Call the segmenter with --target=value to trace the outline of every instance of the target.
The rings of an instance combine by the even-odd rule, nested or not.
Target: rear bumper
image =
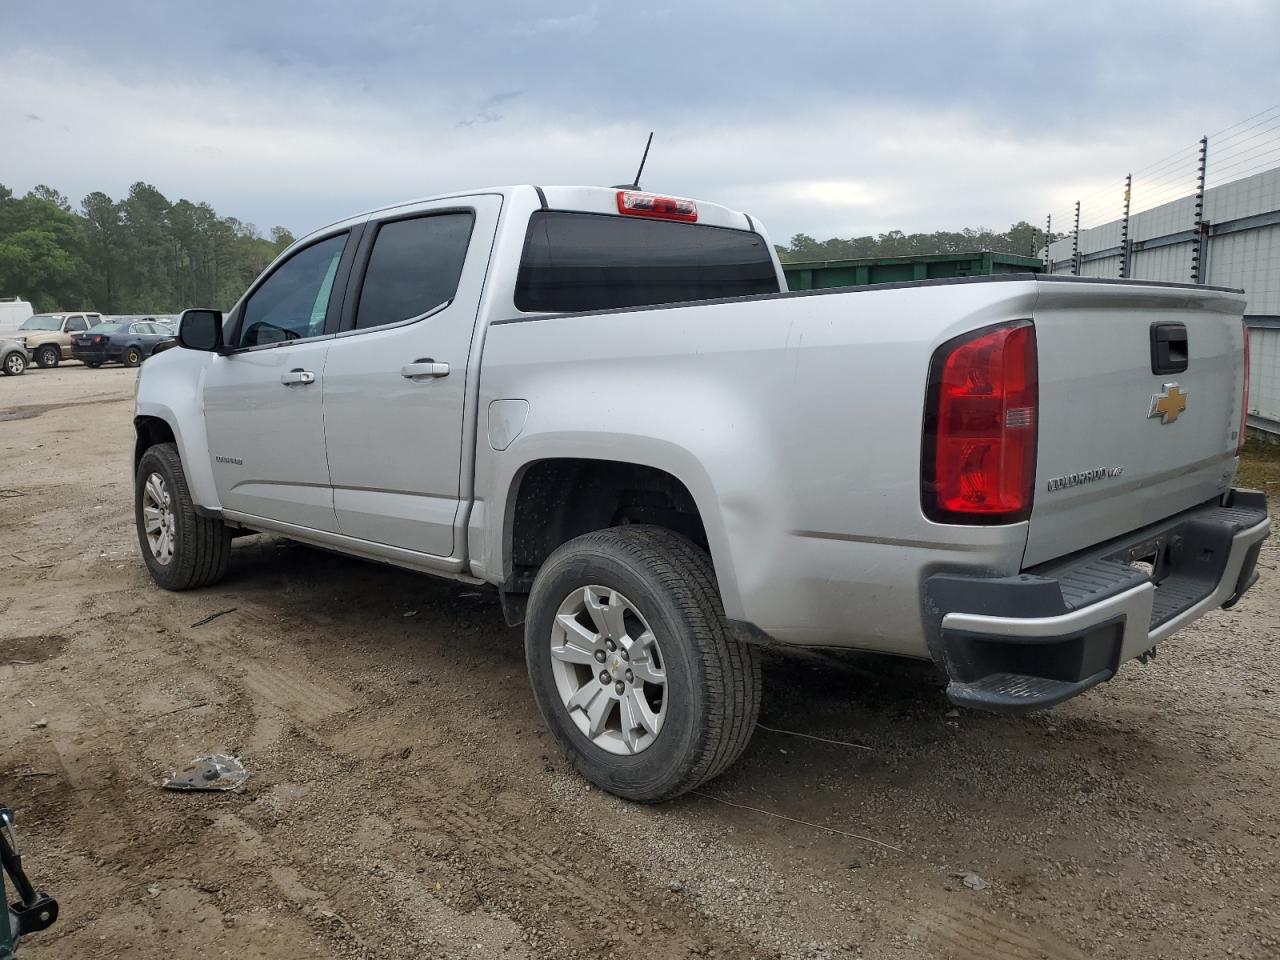
[[[949,676],[948,695],[955,704],[1003,712],[1020,712],[1054,705],[1111,678],[1123,662],[1143,654],[1188,623],[1213,609],[1231,606],[1257,581],[1256,560],[1271,527],[1264,494],[1233,489],[1222,501],[1205,504],[1095,548],[1002,579],[939,573],[925,581],[925,603],[931,653]],[[1134,566],[1136,561],[1150,561],[1150,570]]]
[[[72,345],[72,357],[83,362],[105,362],[118,359],[120,354],[119,350],[113,350],[102,348],[85,348]]]

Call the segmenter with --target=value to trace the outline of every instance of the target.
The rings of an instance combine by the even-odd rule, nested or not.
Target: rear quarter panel
[[[784,642],[857,646],[925,657],[919,590],[921,578],[944,568],[1015,573],[1025,544],[1026,526],[962,527],[933,524],[920,511],[918,479],[922,413],[929,358],[937,344],[969,328],[1032,315],[1035,282],[1006,280],[802,294],[494,324],[488,332],[481,377],[471,572],[496,582],[507,576],[510,511],[519,477],[530,463],[552,457],[582,457],[647,464],[668,471],[684,483],[700,507],[728,616],[752,623]],[[485,441],[485,412],[496,399],[525,399],[530,407],[523,431],[501,452]]]

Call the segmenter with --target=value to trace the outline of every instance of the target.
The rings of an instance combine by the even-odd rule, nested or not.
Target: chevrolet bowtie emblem
[[[1176,382],[1163,384],[1164,392],[1152,395],[1148,416],[1149,419],[1159,416],[1162,424],[1168,424],[1176,421],[1181,413],[1186,410],[1188,403],[1188,394],[1182,391]]]

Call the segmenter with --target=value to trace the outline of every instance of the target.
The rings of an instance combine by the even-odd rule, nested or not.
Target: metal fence
[[[1280,109],[1280,104],[1195,143],[1047,217],[1046,232],[1053,240],[1041,249],[1047,273],[1201,283],[1244,288],[1249,299],[1245,312],[1252,339],[1250,424],[1280,436]]]

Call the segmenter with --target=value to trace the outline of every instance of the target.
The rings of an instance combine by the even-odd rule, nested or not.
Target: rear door
[[[1229,488],[1235,469],[1243,385],[1243,295],[1203,288],[1041,280],[1034,316],[1039,364],[1039,431],[1036,491],[1024,564],[1030,566],[1126,533],[1218,496]]]
[[[348,286],[342,328],[331,347],[325,373],[324,417],[330,475],[339,532],[353,537],[426,555],[449,557],[455,551],[454,522],[458,510],[467,365],[501,203],[498,195],[436,201],[401,209],[368,225]]]

